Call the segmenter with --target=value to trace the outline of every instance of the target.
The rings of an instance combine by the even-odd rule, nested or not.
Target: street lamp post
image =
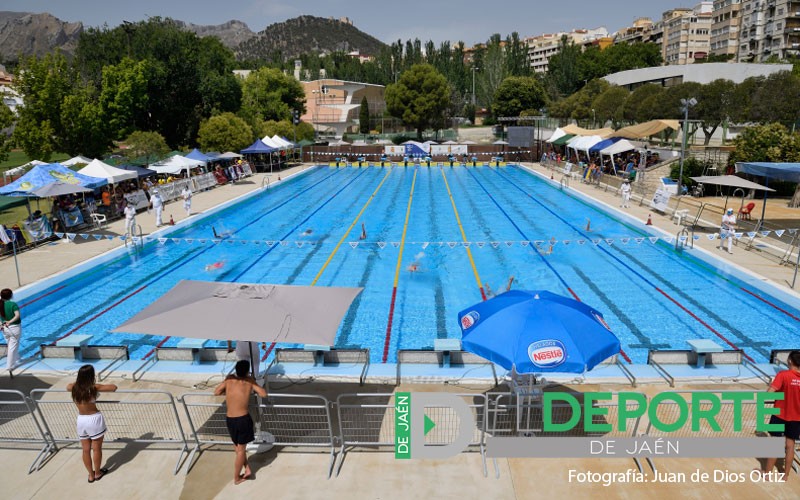
[[[697,104],[697,100],[693,97],[688,99],[681,99],[681,103],[683,107],[684,112],[683,135],[680,164],[679,175],[677,183],[677,196],[681,196],[682,192],[682,180],[688,136],[688,117],[689,109]]]
[[[596,116],[595,109],[591,109],[592,115],[592,127],[595,128],[596,128]]]
[[[472,102],[473,108],[474,108],[476,104],[475,83],[475,72],[480,68],[474,67],[471,68],[472,74]]]

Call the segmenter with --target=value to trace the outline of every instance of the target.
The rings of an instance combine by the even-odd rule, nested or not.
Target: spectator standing
[[[6,288],[0,291],[0,315],[2,331],[7,343],[7,367],[10,372],[17,364],[19,360],[19,344],[21,336],[21,318],[19,306],[12,301],[13,293],[11,289]]]
[[[784,481],[788,480],[792,467],[795,451],[795,441],[800,439],[800,351],[795,350],[789,353],[787,361],[788,369],[778,373],[768,388],[768,392],[781,392],[784,396],[783,400],[776,400],[774,404],[780,411],[780,415],[772,415],[769,424],[784,424],[784,432],[769,432],[774,437],[785,437],[785,450]],[[777,461],[777,458],[767,458],[765,468],[761,470],[762,474],[771,473]]]
[[[92,483],[101,479],[109,470],[101,467],[102,461],[102,446],[104,435],[107,430],[103,415],[97,408],[96,403],[99,392],[112,392],[117,390],[117,386],[113,384],[96,384],[94,369],[92,365],[83,365],[79,370],[75,382],[68,385],[66,390],[71,391],[72,398],[78,409],[78,414],[76,423],[78,436],[81,442],[83,462],[89,474],[87,483]]]
[[[252,472],[247,459],[246,450],[247,444],[255,439],[253,421],[248,409],[251,394],[254,392],[263,398],[268,397],[265,389],[257,384],[255,380],[250,375],[250,363],[246,360],[241,360],[236,363],[235,370],[235,375],[230,375],[220,384],[215,389],[214,394],[218,396],[225,395],[226,405],[226,425],[235,448],[234,484],[237,485],[251,477]]]

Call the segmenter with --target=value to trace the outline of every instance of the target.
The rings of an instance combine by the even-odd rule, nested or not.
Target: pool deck
[[[303,498],[362,499],[438,498],[447,499],[532,499],[546,496],[556,498],[597,498],[600,494],[612,498],[763,498],[788,499],[800,497],[800,477],[793,474],[791,483],[721,482],[691,482],[691,474],[697,469],[713,475],[715,470],[748,475],[759,464],[756,458],[720,459],[661,459],[657,461],[659,473],[684,473],[687,480],[683,483],[637,484],[582,484],[569,481],[569,471],[622,473],[636,467],[631,459],[497,459],[498,478],[493,464],[488,460],[488,477],[484,477],[480,454],[476,452],[463,453],[449,460],[395,460],[392,452],[351,451],[347,454],[339,476],[326,479],[329,456],[326,452],[273,451],[249,456],[255,478],[237,486],[232,484],[232,449],[229,445],[210,448],[201,454],[187,476],[184,470],[173,476],[176,449],[150,449],[146,445],[105,443],[103,463],[112,469],[108,476],[94,484],[87,484],[80,450],[76,445],[63,448],[39,470],[29,475],[27,471],[37,452],[28,449],[0,448],[0,466],[3,470],[3,497],[11,499],[91,498],[168,499],[261,498],[299,499]],[[135,383],[127,379],[108,379],[123,389],[147,389],[167,391],[175,395],[193,391],[193,384],[203,384],[206,380],[200,377],[160,378],[150,377]],[[331,401],[340,393],[360,392],[369,393],[392,392],[396,388],[379,385],[357,386],[342,384],[313,384],[280,388],[274,391],[324,395]],[[35,388],[63,388],[74,378],[64,375],[19,377],[12,380],[0,376],[0,389],[13,388],[26,393]],[[402,385],[395,390],[478,393],[493,389],[489,386],[456,387],[441,385]],[[763,390],[763,385],[708,384],[691,389],[724,390]],[[569,387],[581,391],[620,390],[614,386],[585,385]],[[663,388],[651,386],[640,390],[652,397]],[[653,470],[643,462],[644,473],[653,481]]]
[[[27,475],[28,466],[36,456],[36,451],[0,448],[4,498],[77,498],[90,495],[95,498],[231,498],[242,494],[258,498],[266,493],[277,498],[406,498],[411,497],[528,499],[546,496],[637,498],[713,497],[718,498],[800,498],[800,478],[793,476],[791,484],[738,483],[626,484],[609,486],[569,483],[567,471],[622,472],[634,466],[632,461],[619,459],[498,459],[499,478],[494,478],[494,467],[489,460],[489,478],[484,478],[479,453],[465,453],[445,461],[427,460],[396,461],[391,453],[350,452],[338,478],[326,479],[327,453],[270,452],[254,456],[251,461],[257,478],[235,487],[231,481],[232,452],[229,446],[204,452],[189,475],[172,475],[175,453],[134,444],[123,447],[108,445],[103,460],[114,467],[111,474],[98,483],[87,485],[79,449],[71,446],[58,452],[40,471]],[[89,240],[43,246],[18,256],[22,285],[30,284],[122,245],[118,240]],[[366,387],[315,382],[292,386],[288,380],[272,379],[275,390],[322,394],[334,399],[337,392],[390,392],[396,390],[447,391],[486,391],[488,386],[463,387],[460,383],[394,386],[389,383],[394,373],[390,367],[375,367]],[[166,365],[149,370],[141,381],[131,382],[131,365],[116,368],[107,379],[124,389],[160,389],[178,395],[208,383],[210,373],[220,376],[219,366],[209,372],[175,373]],[[15,379],[0,374],[0,389],[15,389],[27,393],[34,388],[64,387],[74,378],[74,362],[62,360],[49,365],[29,366]],[[711,254],[789,290],[785,280],[791,280],[793,270],[735,246],[733,255],[714,249],[718,242],[701,239],[695,245]],[[754,377],[736,377],[736,372],[698,372],[692,367],[680,367],[686,377],[698,376],[690,386],[680,381],[677,388],[763,390],[764,382]],[[755,459],[676,459],[660,461],[660,471],[686,473],[687,477],[698,467],[711,474],[715,470],[747,473],[759,465]],[[261,187],[264,174],[257,174],[244,182],[194,194],[193,213],[203,212]],[[583,379],[567,379],[559,381],[576,390],[632,390],[618,383],[604,386],[603,370],[616,370],[611,366]],[[654,227],[673,237],[679,228],[670,219],[636,203],[624,212],[643,222],[651,213]],[[573,181],[572,187],[619,211],[617,194]],[[0,267],[0,284],[16,284],[16,275],[12,258],[4,258]],[[641,373],[643,385],[636,389],[651,395],[669,388],[662,378],[650,380]],[[136,217],[146,234],[155,231],[154,215],[144,213]],[[185,218],[179,201],[165,206],[165,218],[172,214],[177,221]],[[800,211],[783,208],[780,219],[800,220]],[[117,220],[104,231],[122,235],[124,221]],[[527,166],[549,178],[549,172],[536,164]],[[283,178],[307,166],[303,166],[280,173]],[[459,382],[456,372],[443,375]],[[733,385],[729,382],[735,378],[745,379]],[[653,474],[645,464],[645,473]]]

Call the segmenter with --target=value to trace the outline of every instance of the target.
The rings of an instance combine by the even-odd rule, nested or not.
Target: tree
[[[262,68],[249,74],[242,83],[242,103],[239,115],[255,130],[259,128],[258,120],[276,121],[291,120],[293,109],[303,113],[305,102],[305,92],[302,86],[294,77],[286,75],[279,70],[271,68]]]
[[[664,91],[661,86],[654,84],[645,84],[635,89],[627,98],[623,107],[622,114],[625,120],[635,123],[641,121],[646,121],[649,119],[642,108],[642,104],[649,98],[657,99]]]
[[[735,85],[732,81],[723,79],[717,79],[701,87],[697,100],[697,110],[703,132],[705,136],[704,145],[708,145],[714,133],[719,126],[728,119],[731,105],[734,94]]]
[[[61,106],[60,122],[62,127],[59,134],[59,151],[74,155],[82,154],[91,157],[100,157],[107,152],[111,145],[111,138],[108,132],[108,126],[102,114],[100,105],[92,97],[92,89],[84,85],[65,97]]]
[[[10,109],[5,104],[0,104],[0,162],[7,160],[12,143],[10,134],[5,133],[4,131],[12,126],[14,120],[14,116]]]
[[[627,89],[617,86],[612,86],[595,98],[592,103],[592,109],[594,109],[599,126],[603,126],[610,120],[613,127],[618,129],[623,119],[623,107],[626,100],[630,93]]]
[[[494,95],[493,104],[493,111],[496,117],[515,117],[520,115],[522,111],[529,110],[538,110],[544,106],[545,102],[545,93],[544,89],[537,79],[529,77],[508,77],[502,83]]]
[[[400,119],[405,125],[412,127],[416,130],[418,139],[422,139],[422,131],[432,126],[440,128],[444,121],[444,113],[449,104],[449,86],[443,75],[427,64],[420,64],[412,67],[407,71],[403,73],[398,83],[387,86],[385,96],[388,112],[393,116]]]
[[[789,131],[784,125],[778,123],[766,124],[747,128],[738,136],[734,140],[735,149],[729,157],[729,163],[744,162],[800,162],[800,134]],[[798,183],[793,197],[788,206],[794,208],[800,207],[800,183]]]
[[[127,148],[124,153],[129,160],[143,159],[147,165],[161,158],[169,152],[169,148],[163,136],[157,132],[151,131],[135,131],[129,135],[125,142]]]
[[[99,101],[103,117],[106,121],[111,135],[116,141],[128,136],[138,125],[145,122],[148,108],[148,89],[149,67],[147,61],[142,60],[138,61],[125,57],[118,64],[105,66],[102,70],[102,81]]]
[[[795,123],[800,113],[800,78],[788,71],[782,71],[768,76],[761,87],[756,89],[751,101],[750,114],[750,119],[762,123],[778,122],[790,127]]]
[[[360,106],[359,115],[359,132],[362,134],[368,134],[370,130],[370,113],[368,101],[366,95],[362,97]]]
[[[254,138],[253,132],[250,126],[243,120],[232,113],[226,112],[208,119],[201,123],[198,134],[198,143],[203,150],[210,151],[238,151],[245,148],[251,144]]]
[[[581,48],[575,44],[564,34],[559,43],[559,52],[550,58],[548,64],[548,76],[552,81],[556,90],[560,96],[568,96],[573,94],[580,86],[581,81],[579,75],[579,69],[578,62],[581,52]]]
[[[18,117],[13,137],[16,144],[23,149],[29,157],[47,161],[54,150],[59,150],[61,146],[59,133],[64,130],[61,121],[61,107],[65,98],[73,92],[73,85],[76,80],[75,76],[65,57],[57,51],[40,58],[34,56],[22,59],[13,85],[25,104],[17,109]]]

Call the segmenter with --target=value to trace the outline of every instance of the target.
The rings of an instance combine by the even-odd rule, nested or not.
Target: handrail
[[[134,231],[126,233],[125,244],[127,248],[129,240],[132,243],[134,250],[142,250],[144,246],[144,240],[143,233],[141,225],[135,224]],[[135,233],[136,228],[138,228],[138,237]],[[137,238],[138,240],[138,246],[137,243]]]
[[[649,362],[656,370],[660,375],[666,379],[670,386],[670,387],[674,387],[675,380],[660,364],[655,361],[651,359]]]
[[[261,187],[262,189],[265,187],[265,183],[268,190],[270,187],[270,177],[269,175],[265,175],[262,179]]]
[[[681,242],[681,238],[685,236],[687,240],[691,240],[692,249],[693,247],[693,241],[691,235],[686,227],[682,227],[682,229],[677,233],[675,243],[675,250],[679,250],[687,245],[686,241]]]
[[[744,206],[744,202],[746,195],[746,193],[743,188],[736,188],[731,195],[734,199],[737,195],[736,196],[737,191],[741,191],[741,198],[740,211]]]
[[[560,181],[560,186],[562,190],[569,188],[569,177],[566,175],[562,176],[562,177]]]

